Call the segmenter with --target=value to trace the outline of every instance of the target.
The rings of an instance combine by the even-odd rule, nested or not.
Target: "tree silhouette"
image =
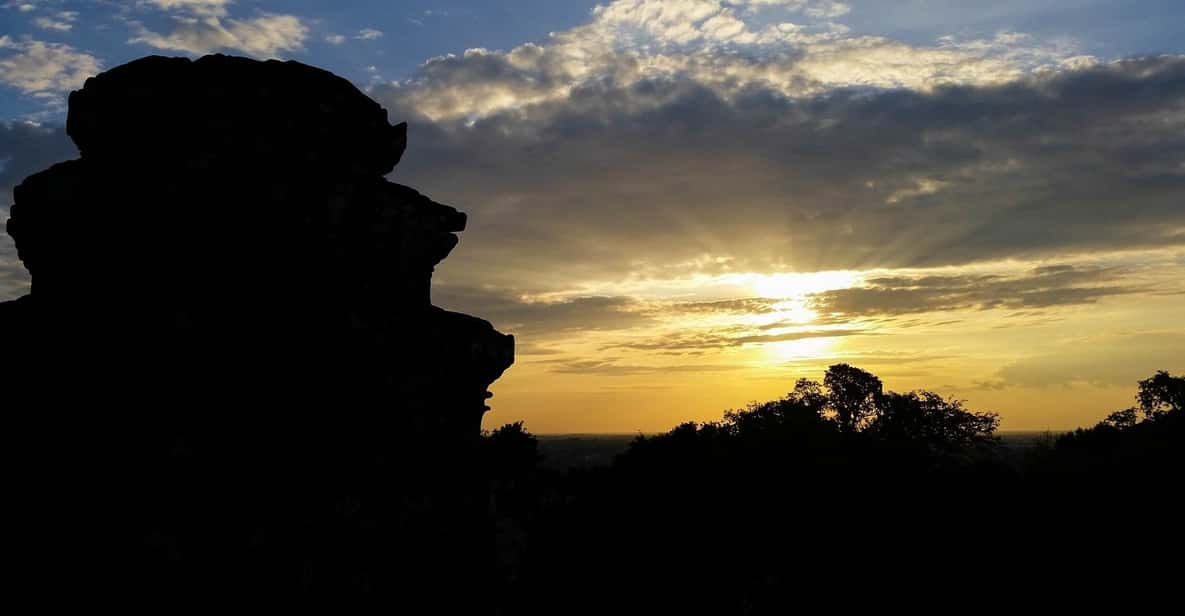
[[[796,383],[793,391],[789,394],[788,398],[796,401],[804,407],[816,410],[821,417],[828,402],[828,397],[818,382],[803,378],[800,378]]]
[[[726,411],[720,421],[681,423],[665,433],[636,438],[610,467],[574,469],[563,475],[540,471],[529,481],[497,482],[495,511],[503,570],[512,571],[516,598],[543,611],[579,595],[587,613],[782,613],[778,595],[845,592],[849,581],[830,574],[856,563],[875,574],[871,583],[911,588],[922,575],[931,588],[964,588],[998,574],[998,559],[977,560],[985,550],[1016,555],[1053,540],[1055,551],[1008,565],[1013,568],[1077,562],[1082,549],[1090,549],[1093,567],[1110,546],[1104,541],[1118,514],[1170,511],[1178,497],[1171,487],[1185,469],[1183,414],[1173,409],[1178,378],[1161,373],[1141,383],[1140,390],[1156,418],[1143,421],[1140,406],[1115,413],[1107,422],[1047,443],[1028,443],[1035,455],[1017,455],[1015,441],[997,439],[998,415],[966,408],[966,402],[923,390],[901,393],[884,390],[877,376],[846,364],[829,367],[825,382],[800,379],[785,397]],[[526,463],[531,438],[521,425],[512,424],[486,434],[486,443]],[[902,554],[925,554],[924,563],[902,567]]]
[[[1159,371],[1152,377],[1139,381],[1139,390],[1136,397],[1140,408],[1148,419],[1160,417],[1170,412],[1185,410],[1185,377],[1175,377],[1164,371]]]
[[[870,423],[865,432],[883,440],[915,443],[926,446],[932,454],[949,454],[990,443],[999,424],[999,417],[995,413],[967,411],[960,400],[944,398],[938,394],[924,390],[902,394],[891,392],[878,398],[876,417]]]
[[[541,460],[537,438],[525,429],[522,420],[504,425],[491,431],[482,431],[482,456],[488,472],[495,478],[506,478],[522,476],[534,470]]]
[[[1170,413],[1179,412],[1185,407],[1185,377],[1176,377],[1165,371],[1158,371],[1154,376],[1138,381],[1137,406],[1113,412],[1091,430],[1099,432],[1110,430],[1126,431],[1146,421],[1151,421],[1167,417]]]
[[[1107,416],[1100,424],[1120,430],[1127,429],[1137,424],[1139,420],[1136,408],[1129,408],[1116,411]]]
[[[827,395],[837,423],[844,432],[853,433],[860,429],[876,412],[877,399],[882,395],[883,387],[881,380],[873,374],[846,364],[837,364],[828,368],[824,377],[824,385],[828,391]]]

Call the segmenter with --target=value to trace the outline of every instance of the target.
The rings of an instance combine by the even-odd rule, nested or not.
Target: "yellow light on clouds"
[[[832,271],[830,272],[761,274],[743,274],[737,275],[744,281],[737,281],[748,286],[759,296],[770,298],[801,298],[807,295],[831,290],[851,288],[861,279],[857,272],[843,271]]]

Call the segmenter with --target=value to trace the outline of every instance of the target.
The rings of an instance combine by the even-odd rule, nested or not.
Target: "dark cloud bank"
[[[781,264],[800,271],[959,264],[983,260],[1182,245],[1185,235],[1185,58],[1127,60],[1077,72],[1037,75],[1000,87],[945,87],[934,92],[845,90],[797,101],[754,85],[728,101],[696,82],[667,79],[618,88],[609,80],[580,88],[562,103],[547,103],[477,121],[474,125],[418,123],[412,127],[418,157],[396,174],[447,194],[473,211],[472,245],[463,249],[475,265],[508,267],[513,272],[530,261],[538,271],[610,276],[634,269],[636,263],[678,260],[705,253],[730,254],[756,269]],[[401,115],[397,88],[376,92]]]
[[[874,278],[866,281],[865,286],[834,290],[814,295],[811,300],[817,310],[850,317],[896,315],[966,309],[984,310],[996,308],[1015,309],[1034,309],[1058,306],[1092,303],[1103,297],[1137,292],[1142,288],[1124,282],[1124,271],[1114,268],[1060,265],[1036,268],[1022,275],[1009,276],[994,274],[944,275],[911,277],[897,276]]]

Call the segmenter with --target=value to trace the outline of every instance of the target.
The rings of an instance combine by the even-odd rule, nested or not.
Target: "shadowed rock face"
[[[40,471],[80,477],[91,471],[117,477],[102,497],[120,504],[116,518],[127,540],[173,568],[147,565],[165,586],[195,580],[220,565],[240,585],[253,574],[226,563],[259,557],[276,584],[373,588],[413,559],[442,559],[422,571],[458,570],[464,532],[433,533],[442,526],[469,527],[482,496],[470,481],[472,457],[489,386],[513,362],[513,338],[498,333],[485,321],[430,305],[432,269],[456,246],[466,215],[382,177],[396,166],[406,146],[406,124],[389,125],[385,110],[340,77],[299,63],[209,56],[196,60],[149,57],[106,71],[70,96],[67,129],[82,155],[31,176],[15,189],[8,230],[34,280],[30,295],[0,306],[5,397],[27,422],[30,455]],[[398,535],[406,557],[375,556]],[[218,505],[226,498],[240,498],[242,516]],[[383,527],[382,541],[358,529]],[[327,557],[328,543],[346,552]],[[78,484],[79,495],[98,488]]]

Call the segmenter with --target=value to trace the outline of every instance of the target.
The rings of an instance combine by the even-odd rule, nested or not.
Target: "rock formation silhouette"
[[[430,305],[432,270],[457,244],[466,215],[386,179],[405,151],[407,124],[389,125],[386,111],[344,79],[304,64],[213,55],[197,59],[147,57],[99,74],[70,96],[67,129],[82,155],[31,176],[15,189],[8,230],[33,280],[30,295],[0,305],[5,407],[17,437],[32,509],[25,513],[69,546],[99,540],[110,553],[125,556],[140,583],[163,589],[359,590],[390,593],[482,576],[482,492],[471,467],[489,386],[513,361],[513,340],[484,321]]]

